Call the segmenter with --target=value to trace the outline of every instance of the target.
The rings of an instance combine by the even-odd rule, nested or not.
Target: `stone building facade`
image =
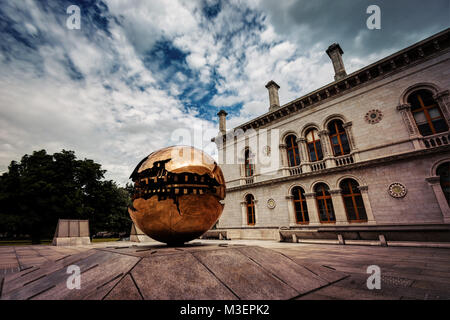
[[[269,105],[268,112],[231,130],[226,130],[226,111],[219,112],[220,132],[214,140],[219,152],[219,163],[224,173],[227,189],[224,211],[217,225],[230,238],[265,239],[279,238],[292,239],[326,239],[339,242],[359,240],[386,242],[407,240],[450,241],[449,173],[450,163],[450,28],[348,75],[342,61],[343,52],[338,44],[331,45],[326,52],[332,61],[336,73],[334,82],[282,106],[279,105],[278,85],[272,80],[266,86],[269,92]]]

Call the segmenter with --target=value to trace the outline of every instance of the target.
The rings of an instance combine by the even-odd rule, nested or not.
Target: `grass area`
[[[121,239],[119,238],[95,238],[90,242],[94,243],[107,242],[111,242],[118,241]]]
[[[0,246],[27,246],[32,245],[31,240],[26,239],[24,240],[0,240]],[[119,238],[94,238],[93,240],[92,238],[92,243],[111,242],[118,241],[121,239]],[[53,240],[47,239],[43,240],[41,240],[41,245],[51,245],[52,241]]]
[[[24,239],[26,240],[0,240],[0,246],[19,246],[23,245],[23,246],[32,244],[31,240]],[[45,240],[41,240],[41,245],[50,245],[52,242],[52,240],[46,239]]]

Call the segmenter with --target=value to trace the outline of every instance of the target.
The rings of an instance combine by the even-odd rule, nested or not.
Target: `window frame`
[[[359,186],[359,185],[357,181],[353,179],[349,178],[346,179],[342,180],[339,185],[340,185],[341,190],[343,190],[344,189],[342,187],[343,183],[348,182],[348,185],[350,192],[349,194],[344,194],[344,192],[342,191],[342,195],[347,218],[348,222],[353,223],[358,223],[367,222],[368,220],[367,213],[361,191],[358,193],[354,193],[353,191],[352,184],[352,180],[357,187]],[[350,219],[348,209],[346,203],[345,198],[351,198],[352,202],[353,209],[357,218],[358,219]],[[357,197],[359,197],[363,206],[364,211],[365,219],[361,219],[361,215],[358,209],[357,203],[356,200]]]
[[[315,133],[316,131],[318,136],[318,130],[314,128],[312,128],[307,130],[305,136],[308,154],[308,155],[310,162],[318,162],[323,160],[323,152],[321,143],[321,139],[316,140],[314,132]],[[309,145],[313,145],[316,158],[316,160],[312,160],[311,158],[311,154],[309,146]],[[312,137],[313,141],[312,142],[308,142],[308,138],[309,133],[312,133]],[[320,150],[321,158],[319,156],[318,149],[320,146]]]
[[[245,151],[244,156],[245,157],[244,172],[245,177],[253,177],[254,175],[254,166],[250,161],[250,156],[251,152],[250,149],[247,148]]]
[[[254,197],[252,194],[248,194],[245,198],[246,205],[247,219],[247,225],[253,226],[256,224],[256,220],[255,207]],[[250,215],[252,218],[252,223],[250,223]],[[251,209],[251,213],[250,211]]]
[[[305,196],[305,192],[303,188],[297,186],[292,189],[291,193],[293,197],[294,212],[295,216],[296,224],[309,224],[309,214],[307,205],[307,201]],[[296,202],[300,203],[300,213],[303,219],[302,221],[299,221],[298,216],[299,218],[299,212],[297,212],[295,204],[298,203]],[[297,201],[295,198],[295,193],[297,190],[299,199]],[[307,217],[307,219],[304,218]]]
[[[287,136],[285,140],[286,144],[286,150],[288,161],[289,168],[290,167],[296,167],[300,165],[301,163],[299,148],[298,144],[296,140],[296,136],[291,134]],[[295,163],[294,165],[290,162],[291,158],[289,154],[292,150]],[[290,140],[291,144],[290,146],[288,139]],[[297,160],[298,158],[298,162],[297,164]]]
[[[331,195],[329,191],[329,187],[325,184],[321,183],[317,185],[314,188],[316,203],[318,209],[319,219],[320,223],[336,223],[336,216],[333,204]],[[325,221],[321,219],[321,215],[319,201],[323,201],[326,215],[327,215],[327,220]],[[334,219],[335,220],[330,220],[330,210],[333,215]],[[327,200],[330,200],[331,208],[328,208],[328,205]],[[322,191],[322,195],[319,195],[319,191]],[[318,188],[322,188],[322,190],[318,190]]]
[[[348,136],[346,131],[343,127],[343,123],[340,119],[337,119],[330,121],[327,127],[330,133],[330,125],[334,125],[336,132],[335,134],[329,134],[329,137],[332,150],[335,157],[343,156],[351,153],[351,150],[349,141]],[[342,136],[346,136],[347,146],[349,151],[348,152],[344,152],[344,145],[342,142]],[[339,146],[341,153],[340,155],[336,155],[335,148],[335,146]],[[334,144],[332,138],[337,136],[338,144]],[[339,131],[338,122],[341,122],[341,126],[343,130],[342,132]]]
[[[416,89],[409,94],[406,100],[411,106],[410,110],[416,126],[419,132],[423,136],[427,136],[434,135],[439,133],[448,131],[449,129],[448,125],[441,109],[437,101],[433,97],[433,92],[427,89]],[[421,131],[414,115],[419,113],[423,111],[428,127],[432,133],[430,134],[424,135]],[[428,92],[431,96],[432,101],[433,99],[433,104],[426,107],[420,94],[421,91]],[[434,126],[433,121],[440,119],[443,120],[447,128],[446,130],[441,131],[437,132]],[[410,101],[415,94],[420,105],[420,109],[413,110],[413,106]],[[429,115],[429,110],[433,109],[433,107],[437,109],[439,113],[439,117],[431,118],[430,113]]]

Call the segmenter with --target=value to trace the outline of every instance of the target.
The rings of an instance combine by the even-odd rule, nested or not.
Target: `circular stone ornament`
[[[267,145],[263,147],[263,151],[264,155],[269,156],[270,156],[271,152],[271,150],[270,146]]]
[[[268,199],[267,203],[267,207],[270,209],[274,209],[276,207],[276,203],[274,199],[270,198],[271,199]]]
[[[383,117],[383,112],[377,109],[375,109],[367,112],[365,116],[365,120],[370,124],[375,124],[381,121]]]
[[[406,188],[403,184],[397,182],[391,184],[388,189],[389,194],[394,198],[401,198],[405,197],[407,193],[407,189]]]

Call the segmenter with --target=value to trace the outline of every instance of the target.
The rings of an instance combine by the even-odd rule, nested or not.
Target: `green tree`
[[[45,150],[36,151],[31,155],[24,155],[20,162],[12,161],[8,168],[8,171],[0,176],[0,234],[15,235],[30,235],[34,243],[39,243],[41,238],[52,237],[58,219],[90,219],[91,235],[99,231],[129,232],[131,221],[127,212],[127,208],[129,201],[129,193],[126,188],[120,188],[112,180],[104,180],[104,175],[106,171],[101,169],[101,165],[91,160],[77,160],[74,152],[63,150],[50,156]]]

